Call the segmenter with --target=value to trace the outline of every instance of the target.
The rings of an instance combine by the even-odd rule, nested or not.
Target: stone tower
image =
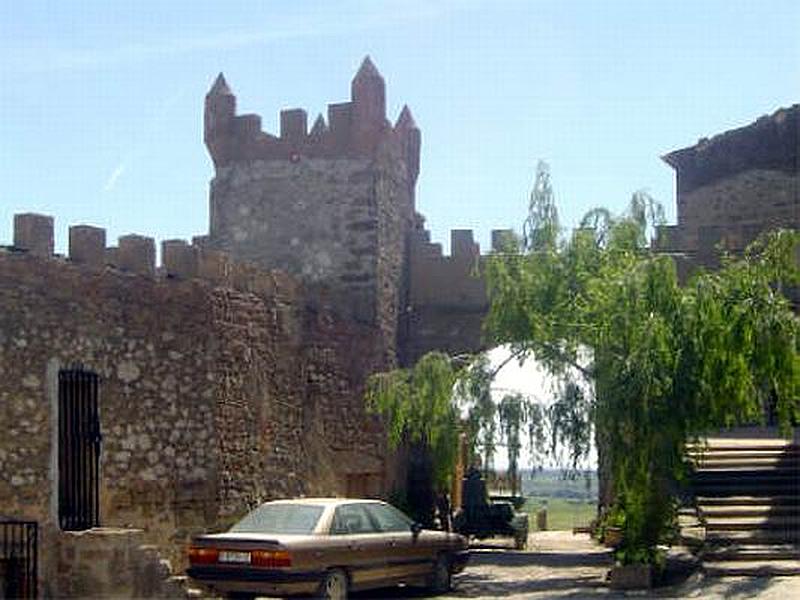
[[[300,278],[309,288],[319,288],[346,313],[360,321],[378,326],[386,336],[390,353],[395,351],[399,305],[405,293],[406,239],[415,215],[414,190],[419,168],[420,132],[406,106],[393,127],[386,119],[385,81],[367,56],[352,81],[350,101],[329,105],[327,120],[320,114],[309,131],[306,112],[300,108],[280,111],[280,132],[278,136],[262,131],[259,115],[236,115],[236,99],[221,73],[206,96],[204,138],[217,172],[211,183],[209,236],[202,243],[270,269],[279,268]]]
[[[697,264],[712,268],[718,265],[720,244],[729,252],[739,253],[761,233],[776,227],[800,229],[800,103],[786,108],[782,108],[746,126],[699,140],[696,145],[670,152],[662,158],[676,170],[677,206],[677,225],[661,228],[661,244],[664,249],[684,254]]]

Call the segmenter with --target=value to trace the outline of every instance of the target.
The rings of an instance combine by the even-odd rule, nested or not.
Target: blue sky
[[[214,170],[202,142],[202,98],[218,72],[224,71],[243,111],[260,113],[266,130],[276,131],[279,109],[304,106],[312,117],[329,103],[348,99],[350,78],[368,53],[386,78],[390,119],[408,102],[423,133],[422,169],[418,185],[418,209],[426,215],[435,240],[447,242],[450,228],[474,228],[485,248],[490,228],[517,227],[522,221],[537,159],[549,161],[563,222],[573,225],[586,210],[600,204],[619,211],[635,189],[648,188],[674,218],[673,172],[658,156],[800,100],[800,3],[793,1],[482,1],[412,0],[312,2],[23,2],[0,0],[0,244],[11,242],[11,219],[15,212],[36,211],[56,216],[56,249],[65,251],[68,224],[89,223],[109,228],[109,242],[128,232],[168,239],[205,233],[208,221],[207,189]]]

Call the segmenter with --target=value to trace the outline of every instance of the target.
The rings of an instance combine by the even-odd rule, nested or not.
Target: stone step
[[[746,576],[750,577],[771,576],[800,576],[800,561],[794,560],[758,561],[760,560],[742,561],[723,561],[704,564],[703,569],[708,576]]]
[[[706,527],[707,531],[723,531],[754,530],[775,529],[788,530],[795,529],[800,532],[800,517],[788,516],[738,516],[736,517],[710,517],[706,518]]]
[[[733,544],[712,549],[703,553],[703,562],[735,561],[756,560],[762,561],[783,560],[800,560],[800,547],[792,544]]]
[[[797,469],[781,466],[762,469],[733,469],[699,470],[692,474],[692,481],[710,481],[728,479],[753,481],[778,480],[785,480],[800,487],[800,481]]]
[[[706,531],[706,541],[712,544],[717,545],[748,544],[762,545],[767,544],[800,544],[800,531],[796,530],[766,529],[759,529],[755,530],[725,531]]]
[[[692,455],[698,455],[715,452],[728,453],[737,453],[760,452],[764,453],[773,452],[800,452],[800,445],[793,443],[788,443],[784,441],[774,443],[765,443],[735,444],[728,442],[724,444],[714,444],[706,446],[687,446],[686,453]]]
[[[774,506],[781,505],[800,506],[800,494],[789,494],[785,495],[765,496],[736,495],[726,496],[706,496],[698,495],[695,502],[702,508],[714,506],[733,506],[756,505],[767,505]]]
[[[767,496],[792,496],[798,494],[797,483],[793,478],[785,478],[757,479],[751,480],[744,478],[727,477],[714,479],[697,480],[693,481],[693,487],[697,495],[708,496],[730,496],[734,495]]]
[[[800,470],[800,456],[788,458],[783,456],[772,456],[770,457],[744,458],[740,457],[719,457],[699,459],[695,462],[695,467],[696,471],[700,471],[721,469],[744,470],[748,469],[759,470],[774,468],[787,468]]]
[[[794,446],[782,448],[742,448],[738,449],[728,448],[708,448],[704,450],[691,450],[687,451],[687,456],[693,459],[701,459],[705,457],[733,458],[735,457],[766,458],[780,456],[784,456],[790,458],[796,457],[800,452],[800,448]]]
[[[795,516],[800,517],[800,505],[794,504],[779,504],[773,505],[765,503],[760,504],[738,505],[706,506],[701,506],[700,511],[704,518],[735,517],[764,517],[787,516]]]
[[[792,440],[778,437],[766,438],[738,437],[710,437],[699,443],[690,443],[686,446],[689,451],[701,449],[731,449],[729,450],[752,449],[800,448],[800,444]]]
[[[690,462],[695,463],[711,460],[750,460],[754,461],[771,459],[793,461],[800,458],[800,451],[766,450],[760,451],[735,452],[731,451],[710,451],[703,453],[692,453],[687,456]]]

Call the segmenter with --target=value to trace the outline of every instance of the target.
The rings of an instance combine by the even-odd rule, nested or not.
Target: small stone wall
[[[368,475],[375,484],[370,494],[385,495],[387,488],[384,436],[378,420],[364,413],[363,390],[366,376],[385,365],[384,341],[375,326],[341,319],[324,296],[309,297],[297,284],[281,273],[268,273],[229,260],[226,256],[196,248],[180,269],[208,277],[182,277],[176,268],[136,271],[0,248],[0,422],[6,434],[0,438],[0,505],[7,514],[39,521],[44,535],[40,553],[43,574],[53,571],[54,536],[58,533],[58,370],[78,363],[100,375],[100,522],[105,526],[142,528],[145,542],[157,545],[179,570],[184,566],[184,544],[193,534],[222,527],[261,501],[285,496],[344,494],[351,474]]]
[[[57,557],[54,574],[45,584],[44,597],[91,598],[189,598],[185,579],[174,576],[169,561],[161,558],[156,548],[144,544],[144,531],[135,529],[98,528],[80,532],[64,532],[57,536]]]

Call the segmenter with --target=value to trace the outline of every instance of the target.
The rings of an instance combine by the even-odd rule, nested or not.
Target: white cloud
[[[116,186],[118,179],[124,174],[126,170],[126,166],[124,162],[117,165],[117,166],[111,173],[102,189],[103,192],[107,193],[113,191]]]

